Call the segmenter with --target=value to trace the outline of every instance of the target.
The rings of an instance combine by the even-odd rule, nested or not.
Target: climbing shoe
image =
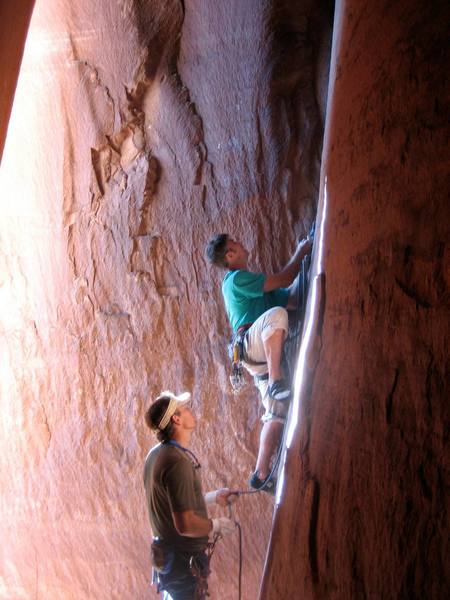
[[[249,480],[249,486],[256,490],[261,490],[273,495],[275,494],[276,484],[276,480],[272,477],[268,476],[267,478],[263,480],[259,479],[256,472],[253,472]]]
[[[290,396],[291,392],[285,381],[280,379],[275,381],[270,385],[268,390],[269,396],[275,400],[279,401],[283,401],[287,400]]]

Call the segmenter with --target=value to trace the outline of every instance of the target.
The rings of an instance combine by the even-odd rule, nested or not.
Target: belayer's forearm
[[[175,527],[180,535],[188,537],[199,537],[208,536],[212,529],[213,525],[211,519],[205,518],[198,515],[193,511],[186,511],[181,513],[172,513]]]

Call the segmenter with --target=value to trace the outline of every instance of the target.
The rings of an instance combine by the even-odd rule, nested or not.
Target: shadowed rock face
[[[297,401],[298,419],[290,423],[296,432],[286,458],[285,489],[274,522],[261,598],[347,599],[354,598],[447,598],[450,587],[448,555],[449,523],[449,365],[448,358],[449,296],[449,124],[447,107],[450,99],[447,72],[449,60],[448,31],[450,8],[447,2],[410,2],[384,3],[347,0],[339,4],[335,25],[319,214],[324,236],[322,260],[316,245],[313,269],[319,302],[306,357],[305,384]],[[296,567],[284,555],[298,547]]]
[[[0,595],[5,598],[154,598],[149,589],[149,529],[141,479],[143,459],[153,442],[142,419],[150,398],[165,388],[193,390],[195,410],[203,417],[192,447],[202,462],[205,489],[226,485],[242,488],[253,465],[259,431],[259,403],[251,385],[237,398],[230,394],[224,344],[228,331],[219,293],[220,274],[210,270],[203,257],[204,242],[216,231],[228,231],[252,248],[256,268],[275,270],[287,259],[297,237],[308,229],[316,209],[331,34],[331,12],[326,4],[271,1],[133,2],[38,0],[32,20],[2,165],[2,210],[0,223],[1,389],[1,564]],[[236,513],[244,528],[244,598],[257,598],[272,513],[271,500],[262,496],[243,499]],[[217,549],[211,579],[212,598],[233,598],[237,592],[237,540],[229,540]]]
[[[0,69],[0,162],[2,157],[8,124],[16,86],[20,63],[22,58],[25,40],[35,0],[22,0],[14,3],[4,2],[0,3],[0,54],[2,58],[2,63]]]

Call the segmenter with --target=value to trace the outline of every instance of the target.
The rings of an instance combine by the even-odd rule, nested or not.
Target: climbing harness
[[[220,536],[216,535],[213,541],[207,545],[205,552],[196,554],[182,558],[183,563],[188,566],[191,574],[195,581],[194,600],[205,600],[209,597],[208,586],[208,577],[210,573],[210,562],[216,543]],[[153,567],[152,584],[156,585],[157,593],[166,591],[165,586],[166,585],[162,579],[165,575],[169,574],[174,566],[181,557],[177,555],[175,550],[165,545],[158,538],[154,538],[152,545],[152,563]]]
[[[195,600],[205,600],[205,598],[210,596],[208,589],[208,577],[211,571],[210,566],[211,561],[217,542],[222,536],[219,534],[215,534],[212,542],[208,543],[205,553],[205,555],[197,556],[192,556],[189,563],[191,572],[196,581]]]
[[[207,544],[206,548],[204,553],[195,554],[189,557],[185,557],[184,560],[188,560],[189,569],[195,580],[195,595],[194,600],[204,600],[209,597],[208,586],[208,577],[210,573],[210,564],[217,542],[222,536],[219,534],[215,534],[213,540]],[[157,586],[157,593],[164,591],[163,584],[161,580],[161,576],[167,575],[172,569],[178,558],[175,550],[158,538],[154,538],[151,547],[151,556],[153,568],[152,583]]]
[[[245,384],[244,369],[243,363],[250,365],[258,365],[265,364],[265,362],[258,362],[250,360],[246,355],[245,350],[245,338],[248,330],[249,330],[253,323],[249,323],[239,327],[232,337],[228,346],[228,352],[231,363],[232,373],[231,371],[230,380],[233,393],[236,394],[240,391]]]
[[[244,343],[245,335],[250,325],[244,325],[238,329],[236,333],[233,336],[228,346],[228,351],[231,362],[231,370],[230,381],[233,393],[237,395],[245,384],[243,363],[244,351]]]

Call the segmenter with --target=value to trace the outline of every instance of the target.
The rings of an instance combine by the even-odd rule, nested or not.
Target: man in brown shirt
[[[206,579],[209,572],[208,559],[205,552],[210,535],[225,535],[234,531],[235,523],[226,517],[211,519],[207,517],[206,503],[215,502],[224,507],[237,496],[225,488],[203,496],[199,474],[200,465],[194,454],[188,449],[191,435],[196,426],[196,420],[188,404],[190,397],[188,393],[177,396],[170,392],[163,392],[146,412],[145,419],[147,424],[156,434],[160,444],[151,449],[145,461],[144,480],[148,509],[153,536],[152,551],[153,566],[157,574],[158,589],[168,591],[174,600],[189,600],[206,597],[207,588]]]

